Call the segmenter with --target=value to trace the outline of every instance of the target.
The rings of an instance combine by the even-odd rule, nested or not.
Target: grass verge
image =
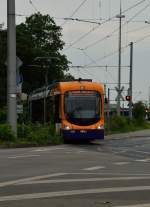
[[[144,120],[140,122],[141,121],[134,120],[136,119],[131,120],[128,118],[120,116],[112,116],[110,119],[109,125],[107,119],[105,122],[105,135],[119,133],[123,133],[137,131],[139,130],[150,129],[150,123],[149,123]]]
[[[19,125],[18,126],[18,137],[16,138],[12,132],[10,126],[6,124],[1,124],[0,127],[0,146],[3,147],[18,147],[37,146],[55,145],[62,144],[63,142],[63,138],[55,133],[54,127],[52,125],[51,127],[47,125],[33,124],[23,125],[25,124]]]

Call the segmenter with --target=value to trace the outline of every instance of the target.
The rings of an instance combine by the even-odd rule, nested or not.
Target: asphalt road
[[[70,145],[66,145],[47,147],[33,148],[11,149],[0,149],[0,207],[73,207],[84,207],[82,206],[91,207],[150,207],[150,137],[141,137],[141,138],[106,140],[102,143],[94,144]]]

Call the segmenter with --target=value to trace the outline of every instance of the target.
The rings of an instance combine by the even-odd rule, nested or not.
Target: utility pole
[[[129,118],[132,119],[132,89],[133,75],[133,42],[131,42],[130,45],[130,70],[129,85],[129,94],[128,94],[130,98],[129,103]]]
[[[17,105],[16,88],[16,32],[15,13],[15,0],[7,0],[7,26],[8,24],[7,33],[7,68],[8,66],[7,71],[7,119],[9,124],[11,125],[12,129],[16,136],[17,136],[17,110],[16,103]]]
[[[150,86],[149,88],[149,110],[150,108]]]
[[[119,50],[118,65],[118,92],[117,107],[117,115],[120,116],[120,107],[121,91],[121,44],[122,36],[121,38],[122,34],[122,26],[121,28],[122,24],[122,18],[126,17],[123,15],[122,16],[122,11],[121,0],[120,1],[120,14],[115,17],[119,18]]]
[[[107,109],[107,113],[108,127],[108,132],[110,129],[110,88],[108,88],[108,98]]]

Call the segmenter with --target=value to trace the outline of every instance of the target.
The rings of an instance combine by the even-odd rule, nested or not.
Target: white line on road
[[[114,152],[112,153],[116,154],[125,153],[129,150],[120,150],[122,151]]]
[[[91,171],[101,169],[107,168],[104,166],[95,166],[93,167],[85,168],[82,170]]]
[[[72,175],[105,175],[120,176],[134,176],[132,177],[137,176],[150,176],[150,173],[115,173],[101,172],[81,172],[73,173],[69,172],[71,173],[67,173],[65,174]]]
[[[148,159],[138,159],[134,161],[141,162],[150,162],[150,158],[146,158]]]
[[[0,202],[5,201],[12,201],[27,200],[32,199],[49,198],[57,197],[70,196],[77,195],[94,194],[106,193],[119,192],[128,192],[143,191],[147,190],[148,191],[150,190],[150,186],[135,186],[131,187],[121,187],[105,188],[87,189],[74,190],[68,191],[49,192],[42,193],[24,194],[20,195],[2,196],[0,198]]]
[[[148,204],[142,204],[132,205],[120,206],[116,206],[119,207],[150,207],[150,203],[146,203]]]
[[[135,152],[146,154],[150,154],[150,152],[141,151],[139,150],[135,150]]]
[[[55,177],[67,175],[105,175],[118,176],[116,175],[121,176],[142,176],[146,177],[150,176],[150,174],[144,173],[133,173],[135,174],[129,173],[106,173],[108,172],[103,173],[87,172],[83,172],[79,173],[55,173],[49,174],[38,176],[36,176],[25,178],[9,181],[3,182],[0,183],[0,187],[3,187],[13,185],[20,183],[24,183],[25,182],[37,180],[51,178],[51,177]]]
[[[75,152],[78,154],[83,153],[89,152],[84,150],[80,150]]]
[[[131,163],[129,162],[116,162],[112,164],[119,165],[126,165]]]
[[[6,187],[4,186],[14,185],[21,182],[25,182],[32,181],[40,179],[44,179],[52,177],[56,177],[65,175],[68,173],[52,173],[54,174],[50,174],[39,176],[30,177],[16,180],[10,181],[8,181],[0,183],[0,187]]]
[[[66,148],[62,147],[59,147],[55,148],[41,148],[33,150],[32,152],[44,152],[49,151],[60,150],[64,150]]]
[[[90,182],[105,181],[116,181],[129,180],[133,181],[131,180],[147,180],[149,179],[150,181],[150,176],[146,176],[142,177],[138,176],[139,177],[119,177],[103,178],[92,178],[70,179],[65,179],[49,180],[39,180],[35,181],[37,180],[32,181],[20,182],[17,184],[15,185],[24,185],[39,184],[49,184],[62,183],[66,183],[81,182]]]
[[[41,155],[19,155],[17,156],[12,156],[8,157],[8,159],[12,159],[25,158],[35,157],[39,157]]]

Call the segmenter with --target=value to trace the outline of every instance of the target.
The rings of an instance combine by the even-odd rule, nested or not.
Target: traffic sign
[[[117,97],[116,97],[115,101],[117,101],[119,98],[120,96],[120,100],[121,98],[123,102],[124,100],[124,98],[121,93],[123,92],[124,88],[124,87],[123,85],[119,91],[118,87],[115,87],[115,88],[118,93]]]
[[[22,104],[18,104],[17,107],[17,114],[22,114],[23,112],[23,105]]]

